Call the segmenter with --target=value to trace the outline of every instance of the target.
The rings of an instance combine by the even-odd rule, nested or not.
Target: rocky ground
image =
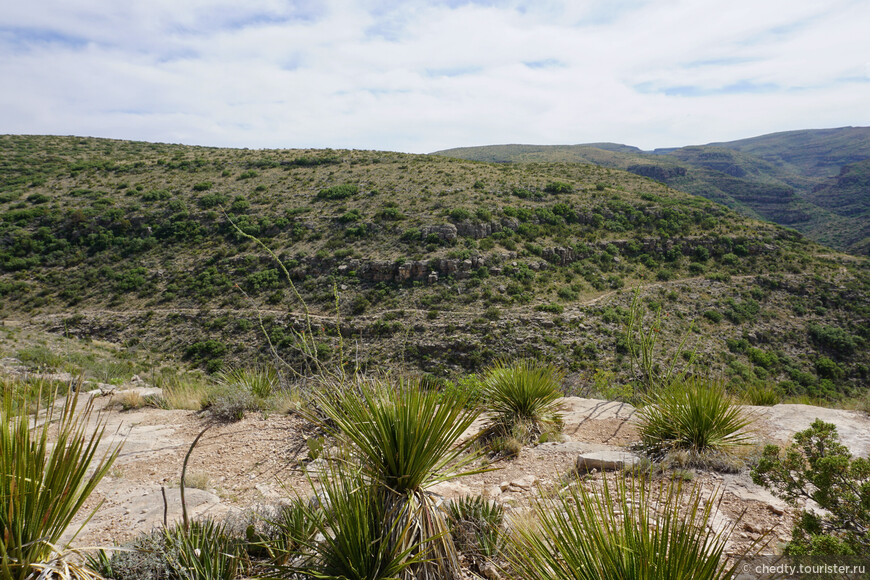
[[[118,394],[96,395],[96,401],[114,441],[124,440],[124,448],[109,476],[102,481],[87,508],[100,506],[74,542],[80,546],[119,544],[164,522],[164,504],[168,521],[180,519],[179,482],[183,459],[195,437],[209,424],[207,416],[198,412],[146,408],[120,412],[116,404]],[[309,462],[306,439],[314,434],[313,428],[298,416],[250,413],[240,422],[209,428],[192,454],[188,469],[187,503],[191,516],[222,516],[277,502],[296,493],[308,494],[310,477],[316,477],[318,461]],[[564,440],[524,449],[517,459],[493,462],[491,471],[440,484],[432,490],[448,498],[477,493],[503,503],[510,512],[521,513],[538,490],[563,486],[575,476],[579,457],[586,458],[588,479],[596,480],[611,462],[632,461],[631,446],[638,441],[633,419],[636,410],[624,403],[572,397],[564,399]],[[752,483],[746,468],[735,474],[695,472],[694,481],[723,494],[712,525],[725,530],[743,515],[730,537],[729,553],[765,537],[768,542],[765,552],[775,552],[779,543],[788,540],[795,510]],[[755,416],[754,429],[759,445],[768,442],[787,444],[795,432],[806,429],[816,417],[836,424],[844,442],[857,456],[870,454],[870,417],[857,412],[798,405],[747,408]],[[484,423],[482,418],[468,431],[469,436]]]

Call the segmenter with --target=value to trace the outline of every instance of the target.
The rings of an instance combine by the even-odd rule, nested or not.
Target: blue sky
[[[261,148],[328,147],[427,152],[450,147],[502,143],[563,144],[614,141],[648,149],[727,140],[792,129],[870,125],[870,2],[863,0],[542,0],[535,2],[500,0],[247,0],[144,0],[135,3],[112,0],[0,0],[0,133],[82,135],[203,145]]]

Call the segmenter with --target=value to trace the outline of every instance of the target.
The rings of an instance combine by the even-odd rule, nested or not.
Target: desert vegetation
[[[238,151],[72,138],[2,138],[0,142],[9,153],[0,166],[0,345],[15,376],[4,380],[3,483],[11,507],[2,517],[0,577],[22,579],[47,567],[69,577],[142,578],[435,578],[733,577],[737,561],[756,546],[724,549],[734,528],[710,532],[722,495],[690,480],[754,469],[755,479],[791,502],[809,498],[830,510],[831,518],[802,514],[788,548],[791,553],[858,553],[866,532],[866,462],[851,459],[826,424],[815,424],[787,451],[754,449],[753,414],[742,406],[798,402],[867,409],[869,280],[866,260],[833,253],[780,226],[749,220],[721,206],[633,174],[582,164],[491,165],[433,157],[362,151]],[[118,448],[96,454],[102,432],[76,406],[88,394],[111,397],[108,412],[193,410],[199,430],[180,468],[179,491],[210,484],[185,468],[204,430],[245,421],[245,416],[294,416],[306,434],[296,464],[306,479],[277,503],[234,519],[188,519],[143,532],[121,551],[108,546],[81,559],[60,545],[60,535],[111,467]],[[636,410],[637,461],[596,471],[568,467],[546,486],[522,485],[533,501],[510,509],[479,492],[450,498],[434,490],[521,460],[528,449],[561,444],[565,396],[602,398]],[[156,389],[123,389],[135,380]]]

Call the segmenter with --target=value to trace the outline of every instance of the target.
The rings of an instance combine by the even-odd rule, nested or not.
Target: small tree
[[[784,550],[791,555],[862,555],[870,552],[870,460],[863,458],[853,459],[848,449],[839,442],[836,426],[816,419],[809,429],[795,434],[793,444],[783,453],[774,445],[767,446],[758,465],[752,473],[753,482],[771,489],[777,495],[793,505],[811,500],[817,504],[821,511],[804,509],[792,532],[792,539]]]

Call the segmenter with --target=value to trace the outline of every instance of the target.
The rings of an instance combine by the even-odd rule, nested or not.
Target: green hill
[[[866,210],[843,212],[838,210],[844,204],[852,208],[865,208],[869,190],[842,185],[837,174],[848,165],[870,159],[870,128],[848,128],[785,132],[732,142],[644,152],[634,147],[612,144],[598,144],[563,146],[506,145],[451,149],[436,154],[481,161],[510,162],[567,162],[590,163],[621,169],[658,180],[673,187],[721,203],[746,215],[789,226],[816,240],[841,250],[866,254],[866,229],[870,216]],[[820,203],[819,190],[838,203]]]
[[[212,369],[279,355],[302,372],[314,357],[326,366],[430,373],[438,377],[479,370],[498,357],[543,357],[571,370],[578,389],[607,389],[632,375],[624,335],[633,288],[639,287],[648,311],[648,325],[659,311],[661,356],[668,356],[685,336],[701,357],[697,370],[721,375],[737,386],[774,385],[786,394],[837,397],[863,391],[870,371],[867,348],[870,282],[866,260],[830,252],[789,229],[748,219],[724,207],[634,173],[577,162],[505,164],[372,151],[223,149],[71,137],[0,136],[0,317],[75,337],[109,339],[134,349],[141,344]],[[683,162],[673,156],[641,157],[679,178]],[[276,252],[292,279],[292,287],[273,258],[253,240],[238,233],[232,223]],[[589,147],[589,155],[623,160],[626,153]]]

